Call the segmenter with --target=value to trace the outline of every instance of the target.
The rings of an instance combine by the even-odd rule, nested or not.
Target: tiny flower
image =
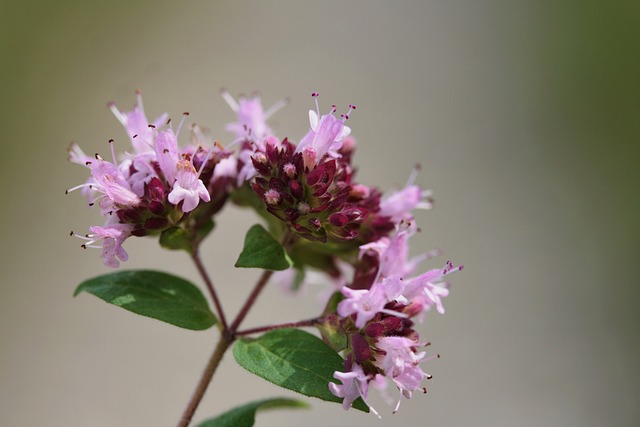
[[[387,303],[400,298],[404,287],[402,281],[397,278],[389,278],[373,284],[370,289],[355,290],[347,287],[342,287],[342,292],[346,298],[339,303],[337,307],[337,311],[340,316],[345,317],[355,314],[357,317],[355,322],[355,326],[360,329],[378,313],[385,313],[398,316],[404,316],[400,313],[392,310],[388,310],[384,308]]]
[[[430,378],[417,364],[427,360],[425,352],[416,352],[414,348],[425,345],[409,338],[396,336],[379,337],[375,344],[376,348],[380,350],[376,359],[375,364],[384,371],[384,375],[393,381],[400,391],[400,397],[394,409],[394,414],[398,410],[402,397],[411,398],[412,392],[421,388],[421,383],[424,378]]]
[[[115,116],[124,126],[133,146],[135,153],[140,153],[152,151],[153,135],[153,128],[149,127],[150,123],[154,127],[158,127],[165,123],[167,119],[167,114],[165,113],[158,117],[153,122],[149,122],[145,114],[143,106],[141,92],[137,90],[136,94],[137,98],[137,103],[131,112],[123,112],[119,110],[113,102],[108,104],[109,107]]]
[[[134,157],[125,159],[119,166],[125,178],[130,185],[133,192],[140,197],[144,196],[145,185],[147,185],[153,178],[157,178],[157,173],[154,167],[154,153],[150,152],[136,154]]]
[[[195,169],[189,160],[180,160],[177,165],[176,180],[172,190],[167,197],[170,203],[177,205],[183,201],[182,211],[186,213],[195,209],[201,199],[205,202],[210,202],[210,195],[203,183],[199,178]]]
[[[173,185],[176,177],[176,171],[179,159],[179,155],[177,138],[175,134],[171,129],[167,129],[158,133],[155,139],[154,147],[158,164],[164,176],[166,181],[169,186]]]
[[[345,121],[349,118],[349,114],[356,107],[351,105],[347,114],[343,115],[341,119],[336,118],[333,114],[337,110],[333,105],[329,114],[320,116],[317,99],[318,93],[312,94],[316,103],[316,111],[309,110],[310,132],[301,140],[297,147],[296,152],[302,152],[305,160],[305,167],[310,169],[329,152],[337,152],[342,145],[343,139],[350,134],[351,129],[345,125]]]
[[[103,227],[95,226],[90,227],[91,233],[84,236],[75,236],[87,241],[82,246],[85,248],[100,248],[103,262],[107,267],[118,268],[120,261],[128,261],[128,254],[121,245],[131,234],[133,227],[127,224],[115,224],[107,225]],[[101,241],[102,245],[95,245]]]
[[[442,282],[443,278],[448,275],[457,271],[461,271],[463,266],[454,267],[452,263],[448,261],[443,268],[429,270],[421,275],[406,281],[404,295],[410,302],[411,304],[420,308],[420,313],[429,310],[432,305],[435,305],[438,312],[444,314],[445,310],[442,303],[442,298],[448,296],[449,292],[447,284]]]
[[[282,199],[279,192],[274,189],[270,189],[265,192],[264,197],[266,203],[270,205],[277,205],[281,200]]]
[[[328,384],[331,393],[338,397],[343,398],[343,404],[342,405],[345,410],[349,409],[354,401],[361,397],[366,402],[368,391],[368,384],[371,379],[371,377],[363,372],[363,369],[357,364],[353,364],[350,372],[342,372],[336,371],[333,376],[342,382],[342,386],[332,382]],[[368,405],[373,413],[380,417],[378,413],[372,407]]]
[[[120,205],[136,207],[141,201],[140,197],[133,192],[129,184],[124,177],[119,169],[113,164],[102,159],[100,156],[96,155],[96,159],[89,165],[94,182],[93,189],[104,194],[112,201]]]
[[[227,90],[222,90],[221,95],[237,115],[237,121],[227,124],[226,129],[234,134],[239,138],[244,138],[249,131],[253,137],[260,141],[272,133],[267,123],[268,119],[279,110],[289,103],[288,99],[280,100],[265,112],[259,96],[254,96],[250,98],[241,97],[236,101]]]
[[[413,184],[417,176],[418,169],[417,167],[411,175],[405,188],[401,190],[391,192],[381,200],[379,215],[391,218],[393,222],[398,223],[403,220],[410,221],[413,217],[411,213],[414,209],[431,209],[434,205],[430,198],[433,193],[429,190],[423,190],[418,186]]]

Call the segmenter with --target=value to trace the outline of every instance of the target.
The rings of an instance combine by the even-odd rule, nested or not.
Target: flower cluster
[[[360,258],[367,256],[372,260],[366,268],[370,270],[373,262],[375,275],[366,288],[357,290],[345,285],[341,289],[343,298],[336,306],[338,320],[332,319],[332,328],[344,336],[345,372],[336,372],[333,376],[341,381],[342,385],[330,384],[330,391],[343,399],[344,408],[348,408],[355,399],[360,398],[366,401],[369,383],[383,389],[388,378],[400,391],[400,396],[410,398],[413,391],[420,390],[427,391],[421,385],[422,380],[430,377],[419,368],[420,363],[430,359],[425,352],[417,350],[428,345],[420,341],[419,335],[413,328],[414,323],[411,319],[415,317],[422,319],[424,313],[434,307],[439,313],[444,313],[442,298],[448,295],[448,284],[442,280],[450,273],[461,270],[462,266],[455,267],[448,261],[444,267],[430,270],[417,276],[412,276],[419,262],[428,258],[430,253],[409,260],[408,238],[416,232],[414,222],[402,222],[393,237],[383,237],[376,241],[360,246]],[[398,399],[395,408],[396,412],[402,400]]]
[[[104,226],[92,226],[89,234],[81,235],[72,234],[86,241],[82,246],[102,249],[102,258],[105,265],[118,268],[120,261],[127,261],[128,255],[121,245],[128,237],[158,234],[170,228],[180,226],[193,231],[197,222],[187,220],[198,217],[197,208],[209,215],[219,210],[228,196],[227,176],[224,170],[224,160],[233,154],[218,144],[208,147],[202,145],[200,128],[192,128],[192,139],[195,143],[183,148],[178,146],[178,138],[184,117],[175,133],[165,113],[150,123],[145,115],[140,94],[138,92],[138,102],[130,112],[122,112],[113,103],[109,106],[124,127],[131,142],[132,152],[125,154],[120,161],[116,158],[113,140],[109,140],[111,148],[111,162],[97,154],[88,157],[75,142],[69,147],[70,161],[87,167],[90,171],[90,177],[85,183],[70,189],[66,192],[81,189],[88,198],[90,207],[98,204],[101,214],[107,218]]]
[[[431,193],[415,184],[417,168],[403,189],[384,195],[376,187],[358,183],[352,160],[357,145],[346,124],[356,107],[350,104],[344,114],[336,116],[337,107],[333,104],[327,114],[321,114],[316,93],[312,93],[316,109],[309,111],[309,132],[297,142],[275,136],[266,120],[289,101],[284,100],[265,111],[258,96],[235,99],[226,91],[221,94],[236,114],[236,120],[226,127],[235,137],[225,148],[198,125],[192,125],[189,144],[182,148],[177,144],[182,122],[175,133],[165,113],[150,123],[145,115],[140,94],[133,111],[123,112],[111,103],[111,109],[128,134],[132,149],[118,159],[111,140],[111,162],[98,155],[88,156],[74,143],[70,149],[70,160],[91,170],[87,182],[70,190],[81,189],[106,219],[104,226],[93,226],[87,235],[75,235],[86,241],[82,247],[101,247],[104,264],[113,268],[128,259],[122,243],[130,236],[162,235],[178,230],[187,242],[194,246],[205,236],[202,230],[228,201],[253,209],[267,221],[272,235],[288,242],[286,247],[294,265],[288,273],[316,270],[328,276],[336,288],[317,324],[324,341],[345,356],[344,371],[335,372],[336,383],[328,383],[329,390],[342,400],[347,410],[358,397],[367,402],[369,384],[382,389],[390,380],[400,392],[396,411],[403,396],[409,399],[414,391],[423,390],[422,380],[430,378],[419,365],[430,359],[423,349],[426,345],[414,328],[414,317],[420,321],[432,307],[444,314],[442,300],[449,292],[445,276],[461,269],[448,262],[442,267],[416,274],[419,263],[439,254],[433,251],[410,259],[409,240],[418,230],[413,214],[414,209],[431,209]]]

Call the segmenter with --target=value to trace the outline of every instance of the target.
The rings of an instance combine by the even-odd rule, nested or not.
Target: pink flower
[[[311,170],[328,152],[337,153],[341,146],[344,138],[350,134],[351,129],[344,125],[354,107],[352,104],[347,114],[343,115],[340,120],[333,115],[337,109],[333,105],[329,114],[320,116],[317,100],[318,93],[312,94],[316,102],[316,111],[309,110],[309,118],[311,130],[307,134],[298,144],[296,151],[303,153],[304,163],[305,167]]]
[[[180,160],[177,165],[176,180],[172,190],[168,196],[168,201],[176,206],[183,201],[182,211],[186,213],[191,211],[197,207],[200,199],[206,202],[210,202],[210,195],[203,183],[198,177],[197,172],[189,160]]]
[[[396,227],[396,233],[391,237],[382,236],[379,240],[360,246],[359,258],[361,259],[367,253],[376,253],[379,261],[379,276],[383,278],[394,276],[404,278],[413,273],[419,263],[434,256],[439,255],[440,251],[431,251],[409,259],[409,245],[408,241],[416,232],[416,226],[414,222],[409,223],[404,223]]]
[[[261,103],[260,97],[256,95],[250,98],[241,97],[236,101],[226,90],[222,90],[221,95],[237,115],[237,121],[227,124],[226,129],[231,132],[239,138],[244,138],[249,131],[255,140],[260,141],[272,134],[272,130],[268,126],[267,121],[270,117],[283,107],[289,103],[288,99],[284,99],[276,103],[265,112]]]
[[[342,385],[330,382],[328,386],[332,394],[343,399],[342,405],[345,410],[349,409],[354,401],[361,397],[366,402],[368,391],[368,384],[371,379],[371,376],[365,374],[362,368],[357,364],[353,364],[350,372],[343,372],[335,371],[333,376],[342,382]],[[379,416],[377,412],[373,408],[369,406],[373,413]]]
[[[400,391],[402,397],[411,398],[412,392],[420,388],[422,380],[427,376],[418,366],[419,363],[425,360],[425,352],[416,353],[415,347],[421,345],[413,340],[405,337],[391,336],[379,337],[375,344],[378,349],[382,350],[376,358],[375,364],[384,371],[385,376],[393,381]],[[399,399],[393,412],[398,410],[400,403]]]
[[[137,98],[137,103],[131,112],[123,112],[119,110],[113,102],[108,104],[115,117],[122,123],[132,143],[135,153],[140,153],[152,151],[154,135],[153,134],[153,128],[149,127],[150,123],[154,127],[158,127],[165,123],[167,119],[167,115],[165,112],[151,123],[148,120],[145,114],[142,101],[141,92],[137,90],[136,94]]]
[[[339,303],[337,307],[337,311],[340,316],[345,317],[356,314],[355,326],[360,329],[378,313],[385,313],[401,317],[403,316],[400,312],[384,309],[384,307],[387,303],[401,298],[404,287],[404,285],[400,279],[394,277],[385,279],[381,282],[376,282],[367,290],[355,290],[345,286],[341,289],[346,298]]]
[[[383,216],[390,217],[393,222],[398,223],[403,220],[407,221],[411,221],[414,216],[410,213],[415,209],[431,209],[434,205],[430,198],[433,193],[429,190],[423,190],[418,186],[414,184],[418,171],[417,167],[411,175],[404,189],[397,191],[392,191],[381,200],[379,215]]]
[[[128,255],[122,246],[123,241],[130,236],[133,228],[132,225],[115,223],[117,224],[105,225],[104,227],[96,226],[90,227],[91,233],[84,236],[75,236],[87,241],[82,246],[85,248],[100,248],[103,262],[107,267],[118,268],[120,261],[128,261]],[[102,245],[94,245],[101,240]]]
[[[133,192],[140,197],[144,197],[145,186],[155,177],[157,177],[157,173],[153,163],[154,157],[154,153],[150,152],[135,155],[133,158],[126,159],[118,166],[126,180],[129,184]]]
[[[129,184],[117,166],[102,159],[100,156],[96,155],[96,159],[89,165],[94,183],[91,185],[93,189],[106,195],[110,200],[119,205],[135,207],[139,204],[141,200],[139,196],[133,192]]]
[[[176,171],[179,159],[177,138],[173,130],[169,129],[157,133],[154,146],[158,163],[168,185],[172,186],[176,178]]]
[[[431,305],[435,305],[438,312],[444,314],[445,310],[442,303],[442,298],[448,296],[449,292],[447,284],[442,282],[443,278],[449,274],[463,269],[463,266],[454,267],[452,263],[448,261],[443,268],[429,270],[421,275],[406,281],[404,295],[410,302],[414,310],[419,310],[421,313],[430,309]]]

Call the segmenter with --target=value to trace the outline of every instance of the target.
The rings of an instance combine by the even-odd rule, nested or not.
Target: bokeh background
[[[230,2],[87,2],[1,1],[0,10],[1,245],[0,326],[0,426],[175,426],[214,345],[214,333],[185,331],[119,310],[89,295],[71,296],[78,282],[106,271],[96,251],[83,251],[69,233],[102,221],[77,193],[65,196],[64,190],[85,180],[86,170],[66,161],[66,146],[75,140],[88,152],[108,152],[107,140],[114,137],[120,150],[127,148],[126,134],[105,105],[111,99],[127,110],[135,103],[134,89],[142,89],[148,115],[192,113],[189,119],[212,128],[221,142],[232,140],[223,128],[234,116],[217,93],[222,86],[237,94],[260,90],[266,106],[287,95],[293,102],[271,122],[279,135],[298,139],[306,132],[312,91],[321,92],[321,105],[356,103],[350,124],[359,143],[359,180],[386,189],[402,187],[416,161],[423,165],[418,182],[435,191],[436,209],[417,213],[423,232],[412,241],[416,253],[438,246],[447,258],[467,267],[455,277],[444,317],[432,312],[419,331],[443,357],[424,366],[433,375],[427,396],[417,395],[395,415],[378,399],[373,399],[384,420],[315,400],[310,411],[275,411],[258,415],[257,426],[381,425],[477,426],[636,426],[640,424],[639,326],[640,144],[638,2],[548,1],[238,1]],[[229,208],[203,251],[230,312],[236,311],[255,280],[255,272],[232,269],[245,229],[256,221],[250,213]],[[275,395],[293,396],[238,368],[229,354],[196,415],[198,421],[249,400]],[[246,326],[304,318],[317,311],[313,287],[301,298],[284,297],[276,288],[267,290]],[[152,240],[132,239],[125,244],[131,259],[124,267],[169,270],[200,283],[185,254],[165,252]]]

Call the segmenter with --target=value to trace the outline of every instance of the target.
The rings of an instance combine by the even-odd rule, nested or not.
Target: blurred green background
[[[640,230],[640,43],[638,2],[544,1],[362,1],[106,2],[0,2],[1,197],[6,203],[1,211],[0,362],[0,426],[175,426],[215,342],[211,333],[185,331],[124,312],[89,296],[70,296],[81,280],[105,272],[97,251],[83,251],[68,233],[102,221],[77,193],[65,196],[63,190],[85,181],[87,171],[66,161],[66,146],[76,140],[88,153],[108,151],[106,140],[115,137],[118,149],[126,150],[126,134],[105,106],[111,99],[127,110],[135,103],[134,89],[142,89],[148,115],[192,113],[189,119],[212,128],[218,140],[231,141],[223,126],[234,117],[217,92],[223,86],[234,94],[261,91],[266,106],[287,95],[293,103],[273,118],[276,133],[298,140],[307,130],[311,91],[320,91],[322,105],[359,106],[349,122],[359,143],[359,180],[386,189],[402,186],[415,162],[423,164],[419,183],[435,191],[436,209],[417,214],[423,232],[412,241],[416,253],[439,246],[447,258],[467,267],[455,277],[444,317],[431,312],[419,330],[443,357],[424,366],[433,375],[427,396],[416,395],[395,415],[378,399],[371,400],[384,416],[383,421],[316,400],[311,411],[264,413],[257,420],[262,426],[391,425],[468,426],[637,426],[640,422],[639,244]],[[240,305],[256,276],[232,268],[246,229],[256,221],[250,214],[228,208],[203,250],[231,313]],[[254,398],[289,394],[239,369],[228,354],[196,417],[197,421]],[[270,288],[246,326],[305,318],[317,312],[314,289],[293,300]],[[124,267],[167,269],[200,283],[186,256],[161,250],[153,240],[127,241],[130,260]]]

